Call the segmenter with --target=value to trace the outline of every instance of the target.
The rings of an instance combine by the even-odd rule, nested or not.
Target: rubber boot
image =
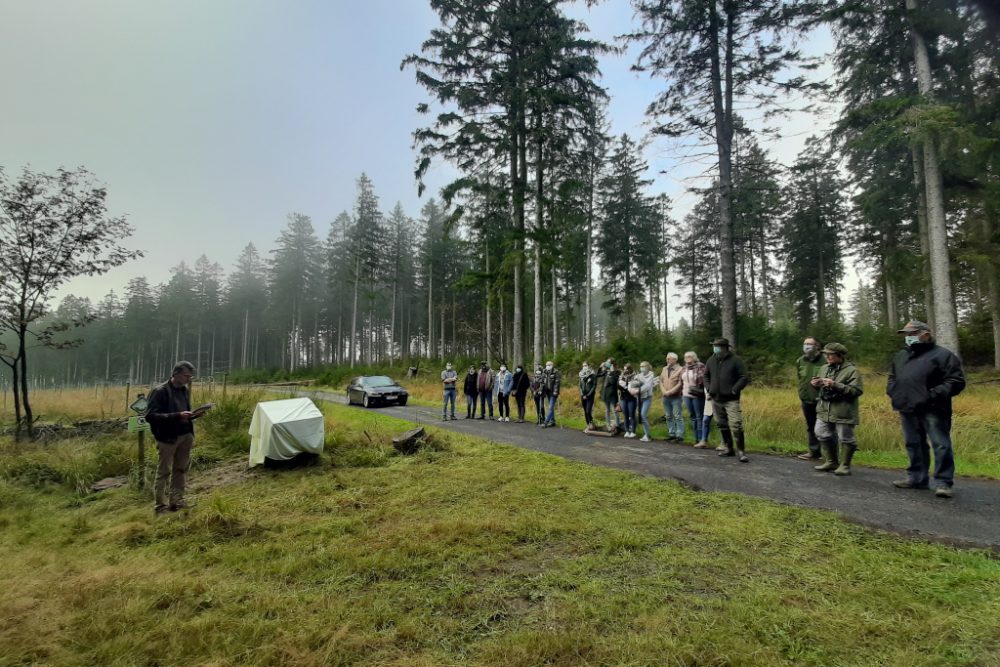
[[[857,446],[853,444],[841,444],[842,461],[839,467],[834,472],[835,475],[840,476],[846,476],[851,474],[851,462]]]
[[[719,428],[725,449],[719,452],[718,456],[723,457],[730,457],[735,455],[732,432],[728,428],[724,429]]]
[[[741,430],[736,432],[736,447],[738,454],[739,460],[741,463],[745,463],[749,462],[749,458],[745,455],[745,439],[744,432]]]
[[[822,464],[814,467],[814,470],[824,472],[831,472],[837,469],[839,465],[837,447],[836,443],[824,439],[821,444],[826,456],[826,461]]]

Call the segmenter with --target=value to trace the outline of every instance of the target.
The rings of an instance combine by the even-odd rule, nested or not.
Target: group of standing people
[[[520,364],[511,372],[505,363],[500,365],[499,371],[495,372],[487,362],[482,361],[478,370],[473,366],[469,367],[463,383],[463,391],[466,401],[466,419],[494,419],[494,404],[498,411],[497,422],[511,422],[510,397],[514,398],[517,414],[515,423],[525,423],[527,397],[530,393],[534,402],[538,424],[544,427],[555,426],[555,410],[561,385],[561,375],[552,362],[547,362],[545,367],[537,366],[533,374],[528,374]],[[455,399],[457,380],[457,373],[449,362],[440,377],[444,385],[444,401],[442,420],[457,419],[455,412]]]
[[[668,353],[659,375],[654,374],[650,362],[642,361],[637,371],[630,362],[619,367],[612,357],[595,368],[585,361],[577,377],[587,431],[596,431],[594,411],[598,395],[605,406],[605,429],[613,434],[622,432],[625,438],[636,438],[641,424],[643,443],[652,440],[648,414],[656,391],[660,392],[668,433],[667,441],[683,442],[686,429],[685,410],[690,420],[696,448],[707,448],[711,423],[715,420],[722,442],[715,448],[721,457],[735,457],[743,464],[747,461],[741,394],[751,381],[744,362],[725,337],[712,340],[712,355],[703,363],[694,351],[685,352],[682,364],[676,353]],[[899,413],[909,464],[906,478],[893,483],[900,489],[927,489],[930,485],[930,449],[934,451],[935,467],[933,481],[937,497],[953,497],[954,459],[951,437],[951,399],[966,386],[961,363],[956,355],[936,344],[928,324],[913,320],[897,333],[904,337],[905,348],[893,358],[887,389],[893,408]],[[848,357],[848,349],[837,341],[822,345],[815,337],[806,337],[796,365],[799,397],[806,426],[808,450],[797,458],[817,462],[815,470],[842,476],[850,475],[853,457],[858,447],[855,431],[860,422],[859,398],[865,392],[860,371]],[[524,423],[526,396],[534,398],[537,425],[544,427],[556,426],[555,413],[562,377],[551,360],[529,375],[521,365],[511,373],[504,364],[496,374],[484,361],[478,370],[470,366],[464,385],[468,419],[476,418],[477,405],[480,419],[493,419],[493,403],[499,404],[499,421],[511,422],[509,398],[513,393],[517,407],[517,422]],[[443,419],[448,420],[449,390],[458,380],[450,365],[441,375],[446,388]],[[453,394],[450,419],[455,419]]]

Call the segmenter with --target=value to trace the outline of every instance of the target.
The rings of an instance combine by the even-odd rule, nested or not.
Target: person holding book
[[[193,421],[207,412],[212,407],[210,403],[192,411],[190,399],[190,383],[195,371],[193,364],[187,361],[178,361],[174,366],[170,379],[154,388],[149,396],[146,418],[157,445],[159,460],[155,484],[155,512],[159,514],[168,511],[176,511],[187,507],[184,497],[188,467],[195,438]]]

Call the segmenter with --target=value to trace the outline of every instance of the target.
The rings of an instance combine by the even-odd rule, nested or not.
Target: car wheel
[[[352,405],[353,403],[350,392],[348,392],[350,391],[346,392],[347,401],[347,405]]]
[[[370,408],[371,406],[371,402],[369,397],[367,394],[363,394],[362,399],[362,403],[365,408]]]
[[[398,405],[401,406],[405,406],[407,403],[407,399],[405,398],[398,400]]]

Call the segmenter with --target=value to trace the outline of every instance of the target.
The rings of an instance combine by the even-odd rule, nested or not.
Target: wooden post
[[[130,406],[130,400],[129,402],[130,394],[130,387],[131,383],[130,382],[126,382],[126,389],[125,404],[126,410],[128,410]]]
[[[223,373],[223,381],[222,398],[225,399],[226,397],[227,387],[228,373]]]
[[[138,456],[139,474],[137,483],[139,489],[143,489],[145,480],[145,451],[144,432],[139,430],[138,435]]]

